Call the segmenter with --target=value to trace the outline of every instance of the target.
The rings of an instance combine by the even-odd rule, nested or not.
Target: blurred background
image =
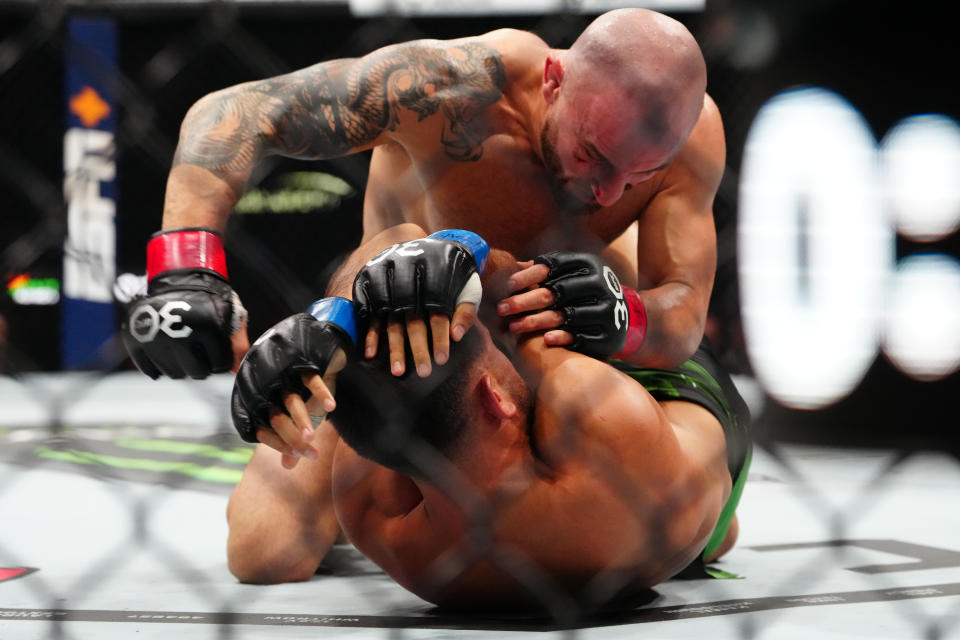
[[[960,96],[957,86],[956,27],[943,3],[668,0],[644,4],[685,22],[702,46],[708,64],[709,90],[725,119],[728,167],[715,203],[720,257],[709,331],[731,370],[752,390],[758,440],[959,451],[960,429],[955,403],[960,386]],[[6,1],[0,8],[0,375],[16,377],[68,371],[117,372],[132,368],[115,335],[120,317],[108,294],[117,275],[144,273],[146,240],[160,225],[164,189],[181,119],[191,104],[211,90],[308,66],[324,59],[359,56],[383,45],[418,38],[454,38],[508,26],[534,31],[554,47],[565,48],[600,11],[620,5],[588,1],[517,0],[511,3],[416,0],[294,1]],[[249,311],[252,337],[319,297],[333,268],[360,239],[360,212],[368,155],[329,162],[270,161],[256,177],[229,224],[226,241],[231,279]]]

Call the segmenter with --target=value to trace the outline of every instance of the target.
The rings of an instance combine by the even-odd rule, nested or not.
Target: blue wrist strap
[[[473,256],[478,268],[479,274],[483,273],[489,253],[489,245],[482,237],[475,233],[470,231],[457,229],[448,229],[439,231],[428,236],[429,238],[446,239],[455,241],[466,246]]]
[[[358,343],[358,331],[354,311],[353,301],[340,297],[330,297],[314,301],[307,310],[307,313],[318,320],[331,322],[342,328],[349,336],[355,347]]]

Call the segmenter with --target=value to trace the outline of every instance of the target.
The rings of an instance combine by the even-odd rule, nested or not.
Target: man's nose
[[[598,204],[602,206],[609,206],[616,202],[622,195],[625,189],[626,183],[624,176],[617,174],[610,174],[594,181],[592,186],[593,190],[593,195]]]

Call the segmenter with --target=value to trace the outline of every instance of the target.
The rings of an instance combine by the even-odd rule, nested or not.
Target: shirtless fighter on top
[[[491,250],[473,233],[444,230],[425,239],[417,225],[403,224],[376,235],[356,250],[330,282],[327,298],[281,322],[258,339],[240,365],[232,399],[233,421],[243,439],[268,443],[303,430],[317,446],[317,454],[290,467],[276,449],[260,444],[229,501],[229,569],[242,581],[268,583],[310,579],[341,529],[352,543],[404,587],[436,604],[479,609],[523,606],[575,611],[631,601],[638,593],[690,565],[722,555],[737,538],[735,511],[750,459],[746,407],[705,346],[675,370],[641,368],[546,345],[542,333],[512,334],[494,309],[518,267],[511,257]],[[361,358],[363,327],[404,330],[404,315],[432,312],[463,323],[481,297],[471,283],[478,270],[484,275],[479,321],[450,350],[451,359],[427,376],[390,374],[387,359]],[[540,287],[552,289],[578,314],[601,308],[608,317],[623,295],[616,277],[594,255],[553,251],[536,259],[548,272]],[[610,343],[621,347],[640,327],[600,322],[589,335],[607,334]],[[404,336],[413,352],[426,336],[411,332]],[[334,413],[314,428],[316,414]]]
[[[130,304],[124,338],[137,366],[150,376],[199,377],[236,367],[249,346],[242,303],[229,285],[220,232],[258,162],[270,153],[307,159],[332,158],[373,148],[364,206],[364,240],[399,222],[414,222],[429,233],[446,227],[476,230],[492,244],[524,257],[562,248],[600,253],[637,292],[629,301],[646,334],[619,358],[642,366],[675,367],[692,355],[702,337],[715,269],[716,246],[712,204],[724,168],[725,150],[720,114],[706,93],[705,62],[694,38],[678,21],[649,10],[621,9],[598,16],[568,50],[553,49],[532,33],[506,29],[450,41],[422,40],[384,47],[360,58],[333,60],[282,76],[238,85],[203,97],[186,114],[167,186],[162,227],[148,245],[148,296]],[[554,309],[550,291],[541,289],[506,299],[497,313],[520,318],[510,326],[516,333],[547,329],[545,345],[579,347],[563,310]],[[413,360],[422,376],[430,372],[430,352],[417,352]],[[438,363],[448,356],[442,343],[433,355]]]

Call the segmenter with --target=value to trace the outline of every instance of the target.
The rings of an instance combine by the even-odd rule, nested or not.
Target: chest
[[[558,196],[548,173],[527,145],[511,135],[491,135],[483,144],[483,152],[477,160],[467,162],[453,160],[437,149],[425,152],[374,154],[373,162],[378,164],[378,171],[391,179],[371,181],[368,191],[367,210],[376,203],[394,209],[389,216],[367,211],[367,219],[390,219],[392,224],[403,221],[415,222],[431,232],[445,228],[466,228],[481,234],[493,245],[521,256],[529,256],[547,250],[563,249],[598,250],[620,235],[637,217],[643,205],[642,197],[629,193],[615,205],[588,214],[584,208],[571,208],[568,201]]]

